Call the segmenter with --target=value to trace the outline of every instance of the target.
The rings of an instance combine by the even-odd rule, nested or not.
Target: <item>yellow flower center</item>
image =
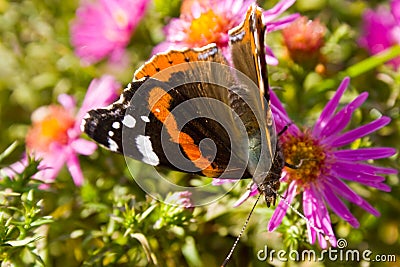
[[[306,187],[311,183],[317,180],[319,176],[327,170],[331,164],[327,160],[327,149],[322,146],[308,134],[306,133],[299,137],[289,135],[283,136],[284,140],[282,147],[286,162],[295,165],[301,164],[298,169],[286,168],[290,180],[294,180],[302,185]]]
[[[32,116],[33,124],[29,130],[26,139],[27,147],[32,150],[36,151],[45,152],[49,150],[51,144],[55,142],[61,144],[66,144],[68,141],[68,129],[72,128],[74,124],[74,119],[70,113],[62,107],[58,106],[50,106],[46,107],[43,107],[35,111]]]
[[[197,46],[203,46],[210,43],[218,43],[220,35],[226,33],[225,29],[225,25],[227,25],[226,21],[221,17],[217,15],[211,10],[209,12],[203,13],[197,18],[193,20],[189,29],[188,38],[187,42]]]

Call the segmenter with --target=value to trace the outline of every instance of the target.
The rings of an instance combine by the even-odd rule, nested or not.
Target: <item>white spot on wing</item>
[[[157,108],[156,107],[155,112],[159,113],[161,111],[159,110],[161,109]]]
[[[231,35],[229,37],[229,41],[233,43],[240,41],[244,38],[245,34],[245,31],[242,31],[237,34],[233,35]]]
[[[89,114],[86,114],[83,118],[81,122],[80,127],[81,132],[84,132],[85,130],[86,123],[86,119],[88,119],[90,117]]]
[[[112,128],[117,129],[121,128],[120,127],[120,123],[116,121],[114,123],[113,121]]]
[[[136,144],[139,151],[143,156],[142,162],[155,166],[159,164],[159,160],[158,156],[154,153],[150,139],[150,138],[151,137],[147,136],[140,135],[136,137]]]
[[[132,116],[128,114],[129,115],[125,115],[124,120],[123,118],[122,122],[126,127],[130,128],[134,128],[136,124],[136,122],[135,118],[132,117],[134,116]]]
[[[113,131],[109,131],[108,134],[110,137],[114,136],[114,132]]]
[[[145,122],[150,122],[149,118],[146,116],[141,116],[141,119]]]
[[[117,152],[119,147],[118,148],[118,144],[112,139],[108,137],[109,149],[114,152]]]

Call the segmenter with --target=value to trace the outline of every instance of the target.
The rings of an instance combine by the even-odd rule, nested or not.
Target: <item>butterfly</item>
[[[154,166],[163,166],[171,169],[213,178],[230,179],[238,179],[251,178],[265,198],[268,207],[275,203],[280,184],[279,179],[285,163],[283,153],[280,148],[271,111],[264,43],[265,27],[262,21],[262,9],[253,3],[249,8],[242,23],[229,31],[229,54],[226,58],[214,43],[200,48],[190,48],[157,54],[136,71],[132,82],[128,84],[117,101],[108,107],[89,111],[82,121],[82,130],[91,138],[110,150]]]

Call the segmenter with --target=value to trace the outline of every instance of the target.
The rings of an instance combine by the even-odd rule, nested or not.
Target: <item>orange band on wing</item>
[[[170,102],[172,99],[172,97],[162,89],[158,87],[154,87],[150,92],[149,97],[149,108],[156,118],[166,126],[167,131],[170,136],[172,141],[179,144],[182,148],[189,159],[193,162],[196,167],[200,168],[202,173],[208,177],[217,177],[221,172],[221,170],[212,167],[210,162],[207,158],[203,157],[199,148],[194,142],[194,140],[187,134],[183,132],[179,131],[177,123],[174,117],[168,109],[170,106]]]
[[[161,80],[168,80],[172,73],[176,71],[176,69],[169,70],[168,72],[168,68],[172,66],[176,66],[183,63],[193,61],[197,61],[199,52],[196,52],[189,49],[185,51],[168,51],[170,52],[155,55],[152,59],[136,71],[135,75],[135,79],[139,80],[144,77],[151,77],[163,70],[162,76],[161,74],[156,77],[159,81],[161,75]],[[187,69],[189,67],[184,65],[179,67],[183,70]]]

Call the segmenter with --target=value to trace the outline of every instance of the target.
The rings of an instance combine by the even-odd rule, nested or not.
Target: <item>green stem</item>
[[[395,45],[375,55],[368,58],[349,67],[345,70],[339,73],[338,76],[340,80],[347,76],[353,78],[365,73],[393,59],[400,56],[400,45]],[[319,90],[330,89],[334,88],[338,83],[337,79],[326,79],[318,85]]]
[[[352,78],[358,76],[387,62],[388,61],[400,56],[400,45],[395,45],[375,55],[355,64],[347,68],[344,72],[345,76],[349,76]]]

